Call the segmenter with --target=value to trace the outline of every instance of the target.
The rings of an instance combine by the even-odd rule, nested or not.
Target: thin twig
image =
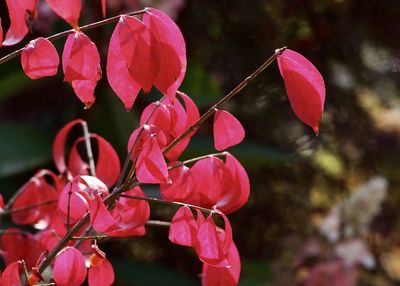
[[[25,205],[27,206],[12,209],[8,209],[1,212],[0,214],[2,215],[6,215],[19,212],[25,211],[36,208],[38,207],[47,205],[52,204],[57,202],[57,200],[46,200],[48,201],[44,201],[28,205]]]
[[[172,170],[184,165],[186,165],[194,163],[198,161],[212,157],[224,157],[229,153],[227,152],[219,152],[221,153],[217,153],[205,155],[197,157],[188,160],[182,161],[184,162],[179,162],[169,167],[168,166],[168,170]]]
[[[143,197],[128,195],[122,194],[119,196],[126,198],[138,200],[142,200],[150,202],[154,202],[164,204],[175,206],[188,206],[188,207],[193,209],[197,209],[209,214],[211,213],[212,214],[216,213],[215,211],[211,209],[205,208],[195,205],[179,202],[173,201],[169,201],[157,198],[151,197]]]
[[[282,46],[282,48],[276,49],[273,55],[269,58],[250,75],[247,77],[240,83],[231,91],[219,101],[215,104],[194,123],[185,130],[181,135],[176,138],[164,149],[163,154],[165,155],[183,139],[187,136],[194,131],[204,122],[213,115],[216,110],[223,104],[228,101],[234,96],[238,93],[260,74],[266,68],[273,63],[276,58],[287,48]]]
[[[72,240],[98,240],[108,238],[108,236],[106,235],[94,235],[90,236],[74,236],[73,235]]]
[[[96,176],[96,173],[94,159],[92,150],[91,145],[91,140],[90,142],[91,137],[89,132],[87,122],[83,120],[82,125],[84,138],[86,150],[88,158],[90,171],[90,175],[92,176]]]
[[[146,223],[146,225],[151,226],[157,226],[168,227],[172,224],[170,222],[166,221],[152,220],[148,220]]]
[[[94,29],[101,26],[109,24],[109,23],[118,22],[120,18],[123,15],[119,15],[117,16],[112,17],[80,27],[79,26],[79,30],[83,32],[89,30]],[[70,29],[53,35],[45,38],[51,42],[65,37],[67,36],[71,33],[75,31],[75,29]],[[15,51],[5,56],[0,59],[0,65],[20,55],[22,52],[24,48]],[[144,9],[125,14],[124,15],[135,16],[135,15],[139,15],[144,13],[149,9],[147,8]]]

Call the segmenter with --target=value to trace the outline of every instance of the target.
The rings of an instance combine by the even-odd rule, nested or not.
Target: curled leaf
[[[176,213],[173,218],[169,230],[169,240],[175,244],[193,247],[197,245],[197,225],[196,221],[193,216],[193,214],[189,207],[183,205]]]
[[[324,107],[325,97],[325,86],[323,78],[315,66],[302,55],[292,50],[286,49],[277,59],[280,72],[283,78],[291,106],[297,117],[306,124],[312,127],[315,133],[318,134],[319,130],[319,125]]]
[[[23,50],[21,54],[21,63],[24,71],[26,75],[32,79],[37,79],[43,77],[56,75],[59,63],[59,57],[57,52],[53,44],[46,39],[41,37],[31,41]]]
[[[88,282],[89,286],[108,286],[113,285],[115,277],[114,271],[112,265],[109,261],[108,259],[104,259],[104,261],[99,266],[95,267],[90,267],[88,271]]]
[[[85,281],[86,275],[86,269],[85,260],[83,256],[80,251],[73,247],[68,246],[61,250],[55,259],[53,270],[53,278],[57,285],[64,286],[76,286],[81,285]]]

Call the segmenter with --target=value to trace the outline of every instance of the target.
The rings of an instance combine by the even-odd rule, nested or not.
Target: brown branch
[[[112,23],[117,22],[118,22],[121,15],[111,17],[103,20],[79,27],[79,31],[83,31],[82,32],[97,28],[98,27]],[[71,33],[75,31],[75,29],[70,29],[53,35],[45,38],[51,42],[63,38],[67,36]],[[24,48],[15,51],[5,56],[0,59],[0,65],[20,55],[22,52]],[[127,15],[132,16],[139,15],[144,13],[149,9],[147,8],[144,9],[125,14],[123,15]]]
[[[43,206],[55,203],[58,201],[56,200],[46,200],[48,201],[44,201],[28,205],[23,207],[11,209],[7,209],[1,212],[1,215],[6,215],[18,212],[26,211],[32,209],[42,206]]]
[[[276,49],[273,55],[269,58],[250,75],[247,77],[240,83],[231,91],[209,109],[194,123],[185,130],[181,135],[176,138],[164,149],[163,154],[166,154],[182,140],[195,130],[210,117],[214,114],[215,110],[219,108],[223,104],[228,101],[245,87],[253,80],[261,74],[261,72],[265,70],[269,65],[273,63],[276,58],[287,48],[282,46],[282,48]]]
[[[219,152],[221,153],[217,153],[205,155],[197,157],[188,160],[182,161],[184,162],[179,162],[169,167],[168,166],[168,170],[172,170],[180,167],[184,165],[186,165],[194,163],[198,161],[212,157],[224,157],[229,153],[227,152]]]

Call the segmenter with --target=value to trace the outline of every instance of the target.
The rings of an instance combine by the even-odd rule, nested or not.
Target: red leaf
[[[245,170],[238,160],[230,154],[228,153],[226,157],[225,169],[222,176],[222,192],[215,207],[217,208],[226,214],[233,212],[242,207],[247,201],[249,196],[250,190],[250,185],[248,176]]]
[[[79,124],[83,125],[84,121],[80,119],[77,119],[70,122],[63,127],[57,134],[53,143],[53,160],[58,170],[61,174],[65,173],[67,170],[67,168],[65,160],[65,151],[64,153],[65,148],[66,140],[69,133],[74,126]]]
[[[100,196],[96,196],[95,199],[90,201],[90,221],[95,231],[102,233],[115,230],[117,226],[114,219],[110,213],[102,200]]]
[[[115,184],[118,179],[120,172],[120,163],[119,158],[117,154],[111,144],[106,140],[100,136],[96,134],[91,134],[89,138],[95,138],[97,142],[97,146],[98,154],[97,160],[95,164],[96,168],[96,176],[109,187]],[[77,139],[74,144],[70,151],[68,167],[73,177],[74,176],[81,175],[85,175],[89,174],[88,170],[89,164],[84,161],[79,154],[78,149],[78,144],[84,141],[86,139],[82,138]]]
[[[0,20],[0,48],[2,46],[3,38],[3,30],[1,24],[1,17]]]
[[[47,0],[47,1],[49,5],[53,10],[53,11],[70,24],[74,29],[79,30],[78,22],[81,10],[81,0]]]
[[[225,267],[218,267],[210,265],[206,263],[203,264],[203,268],[201,277],[202,279],[202,285],[207,286],[217,286],[221,285],[228,286],[234,286],[238,284],[240,275],[241,266],[239,254],[237,249],[234,243],[231,243],[227,255],[227,259],[229,266]]]
[[[2,195],[0,193],[0,211],[3,209],[4,205],[4,200]]]
[[[100,266],[94,267],[90,267],[88,271],[88,282],[89,286],[108,286],[113,284],[114,282],[115,276],[113,268],[111,263],[106,259],[105,258],[103,262]]]
[[[32,3],[24,3],[24,1],[16,0],[6,0],[8,10],[10,19],[10,26],[8,30],[2,43],[3,46],[9,46],[14,45],[20,42],[25,36],[29,31],[28,27],[26,23],[26,18],[27,14],[26,12],[27,8],[33,8],[28,6]]]
[[[325,99],[325,86],[324,81],[321,75],[314,65],[304,57],[298,53],[287,48],[277,59],[280,72],[283,78],[291,106],[298,118],[306,124],[312,127],[315,133],[318,134],[319,130],[319,121],[321,120]]]
[[[139,155],[136,163],[137,177],[139,182],[143,183],[156,184],[163,183],[165,184],[170,183],[170,179],[168,176],[168,172],[166,163],[156,139],[155,135],[151,135],[144,144],[142,150]]]
[[[197,224],[189,207],[183,206],[177,211],[172,220],[169,231],[169,240],[174,243],[180,245],[193,247],[197,245]]]
[[[245,132],[241,124],[233,115],[226,111],[222,110],[218,110],[215,112],[213,129],[214,137],[214,145],[216,150],[220,151],[224,150],[241,142],[245,136]]]
[[[216,227],[213,220],[212,215],[209,215],[205,222],[200,225],[198,229],[197,238],[199,242],[195,249],[198,255],[200,260],[206,263],[213,264],[218,264],[225,259],[223,252],[221,243],[219,240]]]
[[[62,249],[55,259],[53,271],[53,278],[57,285],[62,286],[76,286],[81,285],[85,281],[86,275],[86,271],[85,260],[83,256],[80,251],[75,248],[69,246]]]
[[[59,63],[59,57],[57,52],[53,44],[46,39],[41,37],[31,41],[23,50],[21,54],[21,62],[23,69],[27,76],[33,79],[37,79],[43,77],[56,75]]]
[[[131,76],[133,80],[139,84],[146,94],[149,92],[157,76],[160,66],[161,60],[159,50],[160,48],[154,34],[140,21],[134,17],[128,16],[122,16],[120,20],[119,36],[121,53]]]
[[[95,99],[94,90],[98,80],[100,80],[101,76],[100,57],[96,46],[86,35],[81,32],[74,32],[69,35],[66,41],[62,55],[63,69],[65,77],[64,80],[70,82],[78,98],[84,103],[86,108],[89,108],[93,103]]]
[[[174,100],[176,92],[180,85],[184,77],[186,69],[186,49],[184,40],[179,28],[177,26],[167,15],[160,11],[152,8],[147,10],[143,17],[143,22],[155,36],[159,44],[159,49],[154,49],[153,57],[162,59],[159,68],[157,76],[154,85],[172,101]]]
[[[124,104],[125,108],[127,111],[131,110],[135,100],[141,88],[139,84],[132,78],[126,65],[121,53],[120,42],[120,29],[122,17],[120,21],[116,26],[110,40],[107,61],[107,75],[108,81],[111,87]]]
[[[7,266],[4,271],[1,275],[1,281],[0,285],[5,286],[18,286],[22,285],[19,275],[19,269],[20,265],[22,265],[19,261],[15,261]]]
[[[161,195],[164,200],[185,202],[187,197],[188,197],[194,188],[194,181],[191,175],[191,172],[189,168],[183,165],[173,169],[169,171],[169,175],[172,181],[172,184],[160,184],[160,189]],[[180,162],[175,162],[173,165]]]

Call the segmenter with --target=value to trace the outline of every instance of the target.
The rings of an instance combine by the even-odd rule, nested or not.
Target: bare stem
[[[227,152],[219,152],[221,153],[217,153],[205,155],[197,157],[181,162],[179,162],[169,167],[168,170],[172,170],[177,168],[181,166],[191,164],[204,159],[212,157],[224,157],[229,153]]]
[[[154,202],[168,205],[177,206],[188,206],[188,207],[193,209],[197,209],[205,213],[212,214],[216,213],[215,211],[211,209],[205,208],[195,205],[179,202],[173,201],[169,201],[157,198],[151,197],[142,197],[129,195],[121,194],[121,197],[132,199],[148,201],[149,202]]]
[[[94,159],[92,150],[91,146],[90,135],[86,121],[85,120],[82,124],[83,131],[85,144],[87,154],[89,163],[90,173],[91,176],[96,176],[96,173]]]
[[[282,46],[282,48],[276,49],[273,55],[269,58],[250,75],[247,77],[232,90],[219,101],[211,107],[194,123],[185,130],[181,135],[176,138],[164,149],[163,154],[166,154],[182,140],[195,130],[210,117],[213,115],[216,110],[223,104],[228,101],[245,87],[253,80],[261,74],[261,72],[265,70],[269,65],[273,63],[276,58],[287,48]]]
[[[116,16],[112,17],[80,27],[79,26],[79,31],[86,31],[94,29],[98,27],[106,25],[110,23],[118,22],[121,15]],[[75,31],[75,29],[70,29],[53,35],[45,38],[51,42],[65,37],[69,35],[71,33]],[[15,51],[5,56],[0,59],[0,65],[20,55],[22,52],[24,48]],[[146,8],[144,9],[125,14],[123,15],[136,16],[134,15],[139,15],[145,13],[148,9]]]
[[[57,202],[57,200],[46,200],[48,201],[44,201],[28,205],[27,205],[23,207],[11,209],[3,210],[5,211],[1,212],[1,215],[6,215],[19,212],[25,211],[36,208],[42,206],[49,205]]]

